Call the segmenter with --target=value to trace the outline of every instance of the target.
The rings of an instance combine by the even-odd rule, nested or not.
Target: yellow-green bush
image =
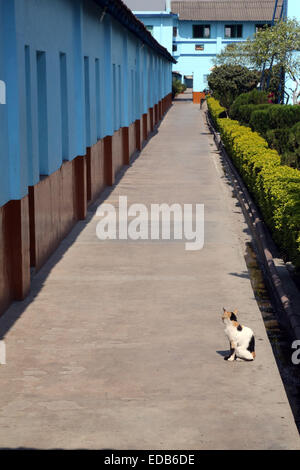
[[[218,101],[212,97],[208,97],[207,100],[207,104],[209,112],[215,127],[218,129],[217,119],[221,116],[224,115],[225,117],[226,113],[226,109],[220,105],[219,101]]]
[[[280,156],[276,151],[269,148],[267,142],[260,136],[249,128],[241,126],[236,120],[217,118],[217,124],[225,147],[244,180],[260,209],[266,222],[272,233],[275,241],[281,250],[285,260],[292,260],[300,270],[300,171],[280,164]]]

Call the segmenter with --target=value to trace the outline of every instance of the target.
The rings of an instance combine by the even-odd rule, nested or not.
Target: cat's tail
[[[247,349],[252,355],[252,356],[254,360],[256,356],[255,349],[255,338],[253,334],[250,340],[249,345]]]

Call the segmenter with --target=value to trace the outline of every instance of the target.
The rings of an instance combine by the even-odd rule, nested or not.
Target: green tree
[[[295,105],[300,94],[300,55],[295,51],[300,51],[300,23],[295,19],[288,19],[276,22],[274,26],[264,28],[258,31],[253,38],[248,38],[245,42],[241,42],[230,45],[222,52],[216,56],[215,63],[217,65],[230,64],[234,65],[239,64],[245,66],[253,70],[262,69],[263,65],[268,70],[275,64],[279,70],[284,70],[286,76],[294,82],[294,88],[291,90],[293,95],[293,102]],[[266,86],[266,80],[264,80],[263,86],[264,90]]]
[[[229,65],[244,66],[249,68],[251,65],[245,51],[245,42],[238,42],[229,44],[225,47],[221,53],[217,54],[213,61],[215,66]]]
[[[252,71],[245,67],[238,65],[220,65],[213,68],[212,72],[208,77],[208,83],[209,87],[213,92],[214,97],[220,101],[221,105],[228,109],[235,99],[242,93],[248,92],[257,87],[259,80],[259,76],[256,72]]]
[[[172,82],[172,97],[174,98],[177,94],[182,93],[186,90],[186,85],[181,83],[182,82],[178,79],[176,79],[174,78]]]

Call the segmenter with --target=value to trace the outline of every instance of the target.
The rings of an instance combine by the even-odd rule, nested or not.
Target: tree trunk
[[[296,105],[297,103],[298,98],[300,94],[300,91],[298,91],[299,83],[299,81],[298,80],[294,80],[295,84],[295,89],[293,91],[293,105]]]

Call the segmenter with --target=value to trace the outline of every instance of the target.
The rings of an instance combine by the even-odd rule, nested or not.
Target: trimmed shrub
[[[294,126],[293,125],[300,121],[300,105],[271,105],[269,109],[270,119],[270,128],[275,129]]]
[[[300,105],[282,105],[266,104],[267,98],[267,94],[254,90],[249,93],[242,94],[236,99],[230,109],[229,115],[232,119],[237,120],[244,125],[250,125],[251,129],[257,132],[266,139],[270,147],[278,151],[281,156],[281,163],[290,167],[300,169]]]
[[[266,109],[254,111],[251,116],[250,123],[252,130],[256,131],[265,136],[269,129],[276,129],[289,128],[296,124],[296,123],[300,121],[300,105],[270,105]]]
[[[239,106],[241,107],[234,108],[234,110],[230,115],[231,119],[238,120],[241,124],[245,125],[249,125],[251,118],[253,112],[259,110],[264,110],[266,109],[271,105],[267,104],[261,104],[257,105],[253,104],[248,104],[244,105]]]
[[[263,109],[259,110],[254,110],[251,114],[250,120],[249,123],[252,130],[257,132],[263,136],[265,137],[266,136],[266,132],[270,129],[270,114],[269,109]]]
[[[281,166],[270,168],[263,168],[262,172],[258,174],[255,191],[259,195],[258,202],[262,212],[273,234],[274,240],[280,248],[284,259],[293,261],[299,271],[300,267],[300,173],[298,170],[282,165]]]
[[[241,106],[246,105],[268,105],[268,94],[265,92],[260,91],[256,89],[255,89],[248,93],[243,93],[237,97],[233,103],[230,108],[229,114],[230,118],[239,120],[238,115],[237,115]]]
[[[281,163],[290,166],[290,167],[300,169],[300,121],[291,128],[276,129],[267,131],[266,138],[269,144],[272,148],[276,149],[281,156]]]
[[[260,136],[256,133],[252,132],[250,128],[240,125],[239,122],[228,119],[218,119],[218,123],[222,139],[223,142],[227,151],[232,158],[234,162],[250,191],[255,186],[257,174],[261,171],[262,167],[267,165],[278,166],[280,165],[280,158],[277,152],[269,148],[267,142]]]
[[[277,150],[279,154],[281,154],[285,152],[287,148],[289,137],[289,129],[284,127],[285,128],[279,129],[272,129],[267,131],[266,134],[266,139],[270,147]]]
[[[270,147],[276,150],[281,155],[282,155],[287,151],[288,147],[290,129],[286,128],[281,128],[283,129],[272,129],[267,131],[266,134],[266,139]]]
[[[277,152],[269,148],[267,142],[258,134],[230,119],[217,118],[217,122],[225,148],[239,171],[260,209],[266,223],[269,227],[277,244],[281,250],[284,259],[293,261],[298,269],[300,269],[300,171],[280,165],[280,158]]]
[[[300,122],[296,123],[290,130],[288,139],[287,148],[285,152],[283,152],[282,159],[282,163],[298,169],[300,171]]]
[[[216,129],[218,129],[217,119],[220,117],[226,117],[226,109],[220,105],[219,101],[211,97],[207,97],[207,104],[210,115]]]

